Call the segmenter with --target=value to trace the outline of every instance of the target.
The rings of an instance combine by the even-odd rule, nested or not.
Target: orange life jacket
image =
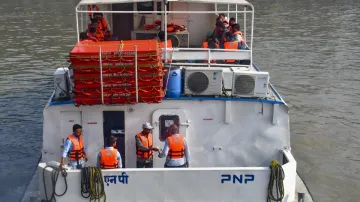
[[[84,143],[82,138],[82,134],[79,138],[79,140],[71,134],[66,138],[69,139],[72,143],[72,150],[68,152],[68,156],[70,161],[74,161],[81,160],[83,158],[84,154]]]
[[[108,24],[105,18],[103,17],[102,16],[101,20],[98,21],[100,29],[104,32],[105,32],[109,31],[107,30],[108,26]]]
[[[96,37],[99,39],[97,40],[103,41],[105,37],[105,35],[101,24],[99,23],[97,27],[96,28]],[[91,23],[89,23],[88,25],[88,29],[89,31],[91,27]]]
[[[204,43],[203,41],[202,47],[204,48],[208,48],[208,43],[206,40]],[[216,60],[212,60],[209,62],[213,63],[216,63]],[[217,44],[215,44],[217,49],[218,47],[219,49],[219,45]],[[204,63],[208,63],[208,60],[207,60],[205,61],[204,62]]]
[[[240,35],[242,40],[243,40],[243,36],[242,32],[238,31],[237,31],[233,33],[233,37],[234,36],[238,34]]]
[[[171,40],[167,40],[167,48],[172,48],[172,41]],[[165,48],[165,41],[160,41],[162,42],[159,42],[161,48]]]
[[[225,42],[224,45],[224,49],[238,49],[238,46],[239,42],[238,41],[235,41],[231,42]],[[227,60],[224,62],[228,62],[231,63],[236,61],[234,60]]]
[[[184,136],[177,135],[175,136],[173,135],[167,138],[169,145],[169,147],[168,158],[172,159],[176,159],[183,158],[185,155],[185,149],[184,140]]]
[[[144,136],[140,133],[136,135],[140,140],[143,146],[147,148],[149,148],[153,146],[153,138],[151,133],[149,133],[147,137]],[[152,150],[146,151],[141,151],[140,148],[137,147],[137,158],[143,159],[152,158],[153,156],[153,152]]]
[[[100,151],[101,156],[100,163],[101,168],[105,169],[118,168],[118,164],[117,155],[118,150],[114,148],[115,149],[111,149],[113,150],[102,148]]]
[[[95,8],[97,12],[98,11],[101,9],[96,5],[88,5],[87,8],[88,8],[88,12],[90,19],[94,17],[93,16],[92,12],[91,12],[93,8]]]
[[[99,42],[99,38],[98,40],[97,35],[96,37],[92,36],[89,32],[87,35],[89,39],[95,42]]]
[[[208,48],[208,42],[203,42],[202,45],[203,48]]]

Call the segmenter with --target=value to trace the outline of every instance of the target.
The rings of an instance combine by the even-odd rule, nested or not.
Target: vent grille
[[[190,90],[195,93],[203,93],[208,88],[209,84],[209,80],[207,76],[204,73],[200,72],[195,72],[188,76],[187,81],[187,85],[189,89]]]
[[[244,75],[238,75],[235,81],[235,89],[238,94],[252,94],[254,90],[255,86],[255,81],[253,77],[252,76]]]

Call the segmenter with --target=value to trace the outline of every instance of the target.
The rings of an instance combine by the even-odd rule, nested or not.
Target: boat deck
[[[270,83],[269,86],[269,96],[265,98],[253,98],[239,97],[235,97],[227,96],[229,97],[221,96],[192,96],[182,95],[178,98],[168,98],[164,97],[163,100],[215,100],[232,101],[253,102],[260,102],[274,104],[287,105],[286,103],[280,95]],[[49,106],[63,105],[66,104],[74,104],[74,100],[62,101],[52,101],[52,97],[51,99],[51,103],[50,101]],[[254,63],[251,67],[250,71],[259,72],[261,71]]]
[[[21,200],[21,202],[40,202],[39,181],[39,173],[38,168],[36,168],[36,172],[25,191],[23,196]],[[296,188],[295,201],[293,202],[298,202],[298,193],[305,193],[303,202],[314,202],[314,201],[311,194],[306,186],[306,185],[298,174],[297,173],[296,180]]]

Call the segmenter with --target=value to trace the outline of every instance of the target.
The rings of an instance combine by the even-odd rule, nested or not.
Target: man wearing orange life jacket
[[[87,35],[87,39],[92,41],[94,42],[98,42],[100,41],[96,35],[96,28],[94,27],[90,27],[90,29],[88,31]]]
[[[98,24],[99,30],[103,33],[104,37],[104,39],[106,39],[110,37],[111,37],[111,31],[110,27],[107,22],[105,18],[103,17],[103,13],[94,13],[93,16],[95,17],[93,18],[98,20]],[[103,40],[102,38],[99,39]]]
[[[142,127],[143,131],[135,136],[136,144],[137,164],[137,168],[152,168],[153,166],[153,151],[159,151],[159,148],[153,146],[153,137],[151,133],[151,131],[153,128],[150,123],[144,123]]]
[[[103,169],[107,169],[122,168],[122,163],[121,156],[117,149],[115,148],[116,146],[117,137],[111,136],[107,139],[107,147],[101,149],[98,155],[97,162],[97,166]]]
[[[172,125],[171,125],[169,129],[171,134],[172,135],[168,137],[165,142],[164,148],[160,154],[157,156],[160,158],[167,157],[166,160],[164,167],[166,168],[177,167],[189,167],[190,156],[190,152],[187,143],[185,136],[179,135],[179,131],[178,127],[174,124]]]
[[[100,41],[103,41],[105,37],[105,36],[102,30],[101,29],[101,28],[97,19],[95,19],[95,18],[91,20],[91,23],[89,23],[87,31],[89,34],[89,32],[91,28],[91,27],[95,28],[95,34],[96,38]]]
[[[233,40],[239,42],[243,41],[243,36],[242,32],[238,31],[240,30],[240,25],[238,24],[234,24],[232,27],[232,32]]]
[[[60,167],[61,168],[63,168],[65,159],[68,155],[68,161],[69,159],[68,165],[74,168],[80,169],[84,167],[84,160],[87,161],[88,159],[87,155],[86,155],[82,131],[82,126],[78,124],[74,124],[73,127],[73,134],[70,134],[67,138],[65,142],[61,160]]]

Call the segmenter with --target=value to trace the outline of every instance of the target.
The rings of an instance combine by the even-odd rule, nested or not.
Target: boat
[[[289,108],[285,101],[270,83],[269,73],[258,68],[253,61],[253,47],[255,11],[253,5],[244,0],[81,0],[76,7],[77,42],[67,57],[68,64],[55,70],[54,77],[54,91],[43,110],[43,142],[41,158],[36,171],[22,201],[74,201],[89,201],[84,194],[84,182],[95,183],[102,194],[93,197],[108,201],[217,201],[249,201],[253,202],[274,201],[292,202],[297,201],[313,201],[310,192],[297,173],[297,163],[291,152],[289,114]],[[165,160],[154,155],[153,168],[136,168],[136,156],[135,135],[142,130],[141,125],[148,122],[153,126],[153,143],[161,148],[165,145],[161,134],[174,123],[186,139],[191,155],[190,165],[186,168],[164,168]],[[85,165],[102,177],[85,179],[83,170],[66,167],[64,171],[59,169],[59,163],[65,140],[72,131],[73,124],[82,124],[88,160]],[[207,31],[212,31],[220,13],[224,13],[227,19],[233,17],[240,24],[243,38],[242,48],[207,48],[203,45]],[[89,17],[95,13],[102,13],[112,29],[113,40],[96,42],[81,39],[80,34],[86,29]],[[117,147],[122,159],[122,168],[96,170],[97,155],[109,135],[117,136]],[[165,39],[160,42],[156,38],[160,30],[164,31]]]

